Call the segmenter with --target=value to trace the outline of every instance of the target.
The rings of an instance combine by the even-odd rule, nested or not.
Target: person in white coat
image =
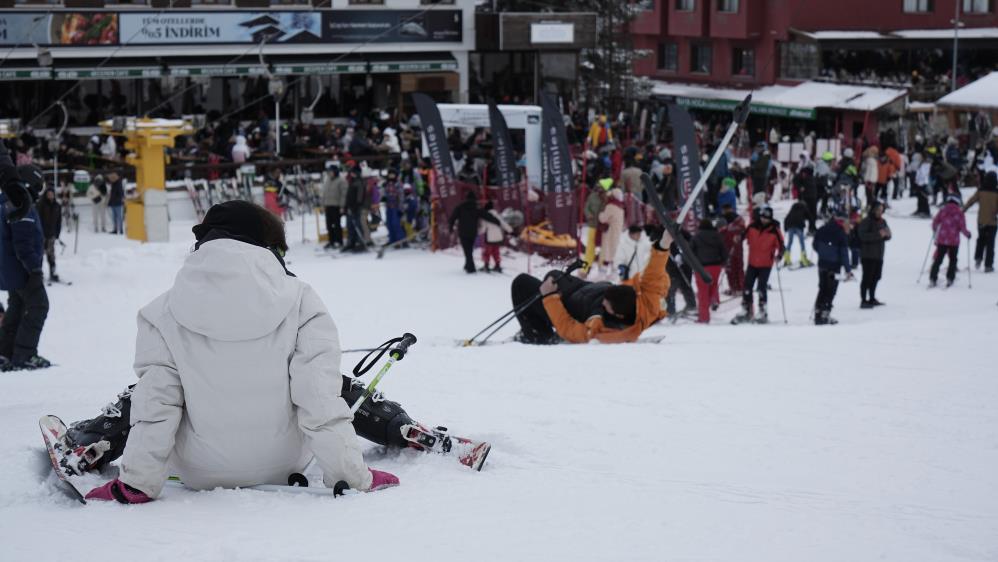
[[[618,246],[614,263],[621,281],[628,280],[635,274],[644,270],[650,258],[652,243],[645,233],[643,228],[639,226],[630,226],[627,235],[622,237]]]
[[[341,399],[340,352],[337,328],[315,290],[286,270],[282,257],[287,248],[282,221],[261,207],[243,201],[231,201],[211,207],[202,223],[193,228],[197,243],[168,291],[140,310],[134,368],[139,379],[131,393],[130,428],[121,461],[119,477],[87,494],[87,498],[140,504],[158,496],[169,474],[178,474],[187,487],[205,489],[286,483],[289,474],[302,471],[314,456],[329,487],[342,480],[355,490],[371,490],[399,484],[397,477],[365,466],[347,403]]]

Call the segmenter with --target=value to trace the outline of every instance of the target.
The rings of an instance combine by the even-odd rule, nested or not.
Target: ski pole
[[[782,314],[784,319],[784,323],[788,324],[787,316],[785,306],[784,293],[783,293],[781,277],[780,269],[778,266],[776,269],[781,305]]]
[[[737,129],[747,120],[749,114],[752,95],[750,94],[733,109],[733,119],[729,126],[727,131],[708,163],[675,220],[676,224],[682,224],[686,215],[692,207],[718,162],[721,156],[725,151]]]
[[[919,284],[921,279],[924,274],[925,269],[932,246],[935,239],[938,233],[938,227],[933,232],[932,236],[925,255],[916,284]]]
[[[469,347],[473,345],[483,343],[508,323],[519,314],[535,303],[542,296],[538,293],[520,305],[508,311],[470,338],[461,343],[463,347]],[[585,266],[586,262],[582,260],[574,260],[563,272],[564,275],[568,275],[581,267]],[[477,338],[501,322],[503,323],[480,342],[474,342]]]
[[[355,415],[366,399],[370,397],[381,380],[395,363],[403,359],[409,347],[416,343],[416,337],[410,333],[406,333],[401,337],[390,340],[378,348],[381,352],[365,368],[363,365],[365,361],[374,351],[370,352],[354,367],[353,374],[359,376],[367,372],[380,358],[388,350],[390,345],[397,344],[389,353],[389,359],[367,386],[351,408],[351,413]]]
[[[972,289],[971,280],[971,276],[972,264],[970,244],[968,239],[967,245],[968,263],[968,289]]]

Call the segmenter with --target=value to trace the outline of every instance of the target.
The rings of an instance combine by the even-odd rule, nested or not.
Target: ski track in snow
[[[966,245],[959,250],[961,271],[953,288],[926,290],[927,276],[915,283],[931,232],[928,222],[891,216],[914,210],[907,198],[888,213],[893,234],[878,295],[888,306],[860,311],[858,282],[841,283],[833,314],[841,324],[816,328],[808,322],[818,283],[815,268],[781,272],[790,324],[783,325],[775,273],[771,278],[770,325],[729,326],[738,306],[722,306],[710,326],[661,323],[645,333],[667,335],[661,344],[533,347],[512,343],[470,349],[454,346],[508,309],[510,275],[464,274],[458,252],[392,251],[332,259],[299,242],[300,223],[289,224],[291,270],[318,289],[337,322],[343,348],[372,347],[407,330],[420,337],[410,354],[385,379],[380,387],[418,420],[494,444],[484,471],[474,474],[450,458],[367,447],[368,463],[399,475],[400,488],[336,499],[235,490],[196,492],[167,486],[161,499],[148,505],[75,504],[57,489],[39,433],[37,417],[51,412],[69,422],[93,416],[135,377],[131,371],[137,310],[167,288],[192,245],[189,221],[172,224],[172,243],[142,245],[106,234],[80,233],[80,253],[59,255],[60,274],[75,284],[49,287],[51,309],[40,351],[59,365],[43,372],[0,374],[0,419],[6,429],[0,452],[0,559],[39,561],[94,554],[125,560],[316,560],[367,558],[421,560],[927,561],[992,561],[998,559],[998,390],[993,343],[998,311],[998,276],[973,272],[973,289],[968,290]],[[527,259],[519,256],[503,260],[509,274],[527,270]],[[107,474],[84,477],[85,489],[111,478]],[[340,368],[347,373],[362,354],[347,354]],[[499,341],[514,334],[514,322],[494,337]],[[976,238],[976,209],[966,215]],[[541,259],[532,259],[532,272],[542,274]],[[780,218],[790,203],[775,204]]]

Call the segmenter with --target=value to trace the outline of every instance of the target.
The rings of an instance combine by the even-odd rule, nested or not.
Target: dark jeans
[[[813,233],[816,229],[816,220],[818,216],[818,203],[817,198],[811,197],[804,197],[803,199],[809,211],[808,224],[808,230]]]
[[[361,209],[350,209],[347,214],[348,243],[346,247],[352,249],[359,250],[366,247],[362,227]]]
[[[45,238],[44,246],[45,254],[49,267],[50,277],[56,274],[56,254],[55,249],[57,238],[53,237]]]
[[[750,265],[746,270],[745,285],[743,291],[743,302],[746,306],[750,306],[752,302],[752,293],[754,285],[758,284],[759,303],[764,304],[768,302],[768,280],[771,273],[771,268],[758,268]]]
[[[464,236],[460,237],[460,243],[465,255],[465,261],[464,268],[466,272],[473,272],[477,270],[473,258],[474,246],[477,235],[474,236],[468,237]]]
[[[37,354],[37,347],[49,308],[49,303],[40,271],[29,277],[28,283],[20,289],[9,291],[8,307],[0,328],[0,355],[10,358],[12,362],[17,363],[26,361]]]
[[[667,263],[666,270],[671,282],[666,298],[667,304],[667,313],[672,316],[676,311],[676,293],[681,291],[685,304],[685,308],[691,309],[696,308],[697,304],[696,298],[692,286],[692,269],[687,265],[677,266],[671,258]]]
[[[931,211],[929,206],[928,191],[928,186],[917,186],[911,191],[915,192],[917,199],[917,205],[916,214],[930,215]]]
[[[994,265],[995,247],[996,231],[998,231],[998,227],[994,226],[979,225],[978,236],[976,243],[975,254],[975,261],[979,262],[983,260],[986,268],[992,268]]]
[[[947,280],[952,281],[956,278],[957,266],[958,246],[946,246],[937,244],[936,250],[930,272],[930,279],[933,283],[937,281],[941,263],[948,254],[949,258],[947,273]]]
[[[511,288],[511,296],[514,309],[518,309],[533,300],[531,304],[517,314],[517,319],[521,327],[522,340],[527,343],[534,342],[540,343],[550,341],[555,334],[554,328],[539,297],[539,288],[541,284],[541,280],[526,274],[519,274],[513,281]]]
[[[329,244],[336,246],[342,245],[341,209],[337,206],[327,206],[325,209],[325,221],[326,227],[329,237]]]
[[[818,311],[831,311],[839,283],[836,277],[838,273],[834,270],[828,269],[818,269],[819,283],[819,289],[814,308]]]
[[[876,298],[876,291],[877,285],[882,276],[883,260],[877,259],[864,258],[862,261],[861,296],[862,301],[873,300]]]

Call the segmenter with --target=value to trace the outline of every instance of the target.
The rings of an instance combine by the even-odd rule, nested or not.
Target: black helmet
[[[44,188],[45,182],[44,174],[38,166],[32,164],[22,165],[17,167],[18,178],[32,196],[32,198],[37,200]]]
[[[773,209],[768,205],[762,205],[759,210],[759,218],[766,218],[772,220],[774,216]]]

